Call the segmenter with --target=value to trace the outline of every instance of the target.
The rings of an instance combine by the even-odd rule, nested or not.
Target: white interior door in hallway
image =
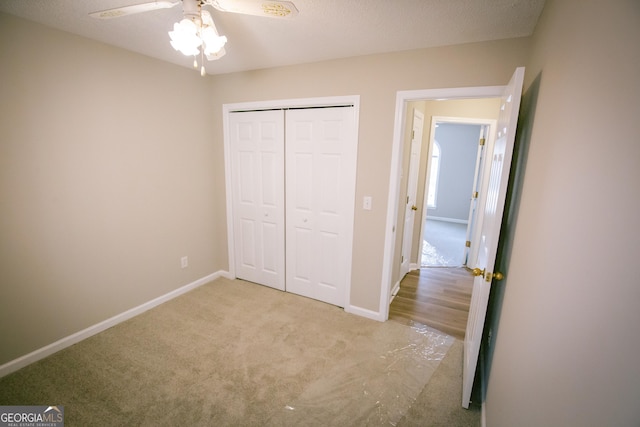
[[[229,139],[231,158],[233,201],[233,223],[235,271],[237,277],[344,307],[350,282],[357,152],[357,128],[354,107],[305,108],[269,111],[235,112],[229,114]]]
[[[400,279],[409,272],[411,265],[411,250],[413,246],[413,235],[415,219],[417,208],[417,195],[421,153],[424,122],[424,113],[418,110],[414,109],[413,116],[409,164],[407,174],[407,191],[405,207],[401,260],[400,273]]]

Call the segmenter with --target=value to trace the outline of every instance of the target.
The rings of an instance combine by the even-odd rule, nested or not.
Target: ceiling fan
[[[110,19],[160,9],[167,9],[182,4],[183,8],[183,19],[174,25],[173,31],[169,31],[172,46],[177,50],[188,56],[194,56],[194,67],[197,68],[197,55],[201,54],[201,63],[205,55],[210,60],[216,60],[225,55],[224,46],[228,38],[219,35],[209,11],[203,10],[201,6],[208,5],[220,11],[274,18],[288,19],[298,15],[298,10],[291,1],[266,0],[184,0],[178,1],[159,0],[93,12],[88,15],[98,19]],[[203,64],[200,72],[204,77],[205,71]]]

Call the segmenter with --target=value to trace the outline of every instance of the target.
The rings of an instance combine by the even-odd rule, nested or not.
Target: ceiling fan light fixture
[[[172,31],[168,31],[171,46],[186,56],[194,56],[194,68],[198,68],[198,54],[202,63],[205,56],[210,61],[219,59],[226,55],[225,46],[228,38],[219,35],[209,11],[203,10],[203,6],[210,6],[219,11],[274,18],[283,18],[288,19],[296,16],[299,12],[293,2],[286,0],[155,0],[144,3],[120,7],[88,13],[91,17],[99,19],[108,19],[160,9],[167,9],[182,4],[183,18],[180,22],[175,23]],[[206,69],[202,66],[200,71],[204,74]]]
[[[210,13],[207,11],[198,11],[200,14],[185,13],[185,18],[179,22],[174,24],[174,31],[169,31],[170,41],[173,48],[187,56],[197,56],[200,52],[200,48],[202,45],[204,55],[210,60],[215,60],[220,58],[226,54],[224,47],[227,41],[226,36],[220,36],[218,33]],[[194,67],[197,67],[197,58],[194,62]],[[202,67],[202,72],[204,72],[204,67]]]
[[[173,48],[187,56],[193,56],[199,53],[199,47],[204,43],[198,33],[199,32],[196,23],[189,19],[182,19],[179,23],[175,23],[173,31],[168,32],[171,40],[170,42]]]

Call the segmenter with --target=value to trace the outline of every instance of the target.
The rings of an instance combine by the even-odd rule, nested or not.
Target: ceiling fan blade
[[[171,1],[160,0],[139,4],[104,10],[90,13],[89,16],[100,19],[108,19],[154,10],[171,8],[181,3],[180,1]]]
[[[209,4],[220,11],[274,18],[291,18],[297,15],[298,11],[296,7],[291,1],[249,0],[205,0],[205,4]]]

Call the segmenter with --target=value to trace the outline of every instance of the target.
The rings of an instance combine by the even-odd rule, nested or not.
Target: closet
[[[232,254],[236,277],[344,307],[350,285],[357,153],[357,120],[354,105],[314,108],[291,108],[260,111],[232,111],[228,113],[228,142],[230,178],[233,249]]]

